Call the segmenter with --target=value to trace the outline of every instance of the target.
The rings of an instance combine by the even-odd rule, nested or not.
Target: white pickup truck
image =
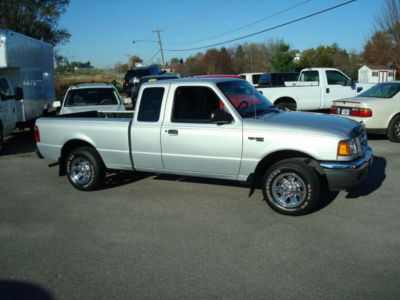
[[[212,79],[177,79],[144,83],[140,89],[134,112],[117,112],[113,113],[89,112],[39,118],[35,126],[35,135],[39,156],[56,161],[60,166],[60,175],[65,175],[74,187],[83,191],[95,189],[102,185],[106,170],[130,170],[244,181],[248,181],[253,189],[261,185],[267,203],[278,212],[290,215],[299,215],[313,211],[320,199],[320,190],[324,181],[331,190],[343,190],[359,183],[366,177],[372,156],[365,130],[361,124],[348,119],[330,115],[279,110],[246,81],[239,79],[216,78]]]
[[[258,87],[257,89],[273,103],[276,107],[294,110],[328,110],[332,105],[332,101],[348,97],[353,97],[362,91],[364,91],[373,86],[373,84],[357,84],[349,77],[339,70],[334,68],[308,68],[301,71],[298,81],[285,82],[286,87]]]

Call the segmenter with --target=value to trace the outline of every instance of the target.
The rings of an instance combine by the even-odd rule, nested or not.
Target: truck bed
[[[83,112],[73,113],[67,114],[57,115],[53,117],[62,118],[113,118],[127,118],[132,119],[134,115],[134,111],[87,111]]]

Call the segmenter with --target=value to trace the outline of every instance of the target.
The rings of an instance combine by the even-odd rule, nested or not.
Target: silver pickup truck
[[[245,181],[250,182],[250,195],[256,187],[261,187],[266,201],[274,210],[286,215],[299,215],[311,212],[319,202],[321,186],[328,186],[330,190],[344,190],[359,183],[366,177],[372,157],[372,151],[368,145],[367,136],[362,124],[341,117],[311,113],[282,111],[273,106],[267,99],[244,80],[227,78],[211,79],[183,79],[144,83],[140,90],[134,113],[112,113],[90,112],[39,118],[36,123],[35,132],[38,155],[58,162],[61,175],[66,175],[73,186],[84,191],[96,189],[102,184],[107,170],[130,170]]]

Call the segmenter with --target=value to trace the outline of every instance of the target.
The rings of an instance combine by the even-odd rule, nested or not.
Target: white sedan
[[[356,121],[363,121],[366,127],[367,131],[371,133],[386,134],[389,139],[394,142],[400,142],[400,81],[393,82],[387,82],[378,84],[357,96],[356,97],[343,99],[333,101],[333,105],[331,108],[331,114],[335,114],[347,117]]]

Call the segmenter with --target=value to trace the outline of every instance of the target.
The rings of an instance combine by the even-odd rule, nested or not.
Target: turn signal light
[[[360,117],[372,117],[372,111],[371,109],[363,108],[353,108],[351,112],[352,117],[353,116]]]
[[[34,134],[36,143],[39,143],[40,141],[40,136],[39,129],[35,124],[34,129]]]
[[[349,142],[347,141],[340,141],[338,147],[338,152],[337,154],[341,156],[349,156],[351,155],[351,151]]]

